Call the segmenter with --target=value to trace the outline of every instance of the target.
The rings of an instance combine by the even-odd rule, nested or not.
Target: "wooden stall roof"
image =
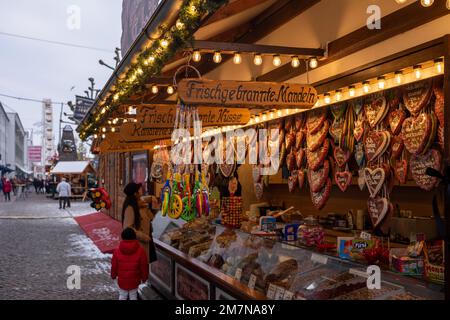
[[[61,175],[70,174],[76,174],[95,173],[95,170],[89,161],[61,161],[57,163],[57,165],[51,170],[51,174]]]

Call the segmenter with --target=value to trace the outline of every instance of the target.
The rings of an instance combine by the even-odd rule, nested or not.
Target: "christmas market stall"
[[[99,181],[113,199],[108,214],[120,221],[124,186],[131,181],[143,183],[145,194],[157,196],[161,203],[152,225],[158,260],[150,265],[151,284],[170,299],[383,300],[450,299],[449,272],[450,192],[448,186],[450,172],[450,4],[444,0],[410,2],[383,0],[374,5],[368,0],[269,0],[249,1],[167,0],[162,1],[99,95],[77,130],[82,139],[92,139],[92,151],[100,158]]]

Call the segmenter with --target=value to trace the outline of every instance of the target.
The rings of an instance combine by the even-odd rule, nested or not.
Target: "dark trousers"
[[[68,206],[66,207],[70,207],[70,198],[68,197],[59,197],[59,207],[65,209],[66,205]]]
[[[11,201],[10,194],[10,192],[4,192],[5,201]]]

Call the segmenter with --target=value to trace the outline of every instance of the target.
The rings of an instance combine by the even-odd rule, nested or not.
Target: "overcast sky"
[[[111,70],[98,64],[98,60],[102,59],[107,63],[114,66],[114,47],[120,47],[121,27],[121,16],[122,0],[0,0],[0,93],[4,94],[41,99],[50,98],[55,101],[65,101],[74,100],[74,94],[83,95],[89,84],[87,79],[91,76],[95,78],[97,88],[101,88],[111,74]],[[25,128],[29,129],[42,118],[41,103],[18,101],[0,96],[0,101],[18,112]],[[6,36],[1,33],[9,33],[38,38],[106,49],[112,52],[107,52],[68,47]],[[68,26],[68,21],[73,23],[72,17],[67,11],[71,5],[79,6],[80,10],[80,29],[71,30]],[[58,126],[60,106],[54,105],[55,130]],[[41,144],[36,139],[34,144]],[[66,105],[65,112],[70,111]],[[54,139],[58,138],[56,130]],[[69,91],[74,85],[75,89]]]

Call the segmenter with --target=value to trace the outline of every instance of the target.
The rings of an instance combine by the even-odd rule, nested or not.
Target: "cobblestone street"
[[[72,208],[64,210],[59,210],[57,201],[48,199],[43,195],[32,194],[25,200],[12,199],[12,203],[6,203],[0,200],[0,299],[101,299],[116,299],[118,294],[114,283],[109,276],[111,254],[102,254],[93,243],[84,233],[72,217],[93,212],[88,202],[72,202]],[[67,277],[66,270],[71,265],[81,266],[81,289],[68,290],[67,285]]]

